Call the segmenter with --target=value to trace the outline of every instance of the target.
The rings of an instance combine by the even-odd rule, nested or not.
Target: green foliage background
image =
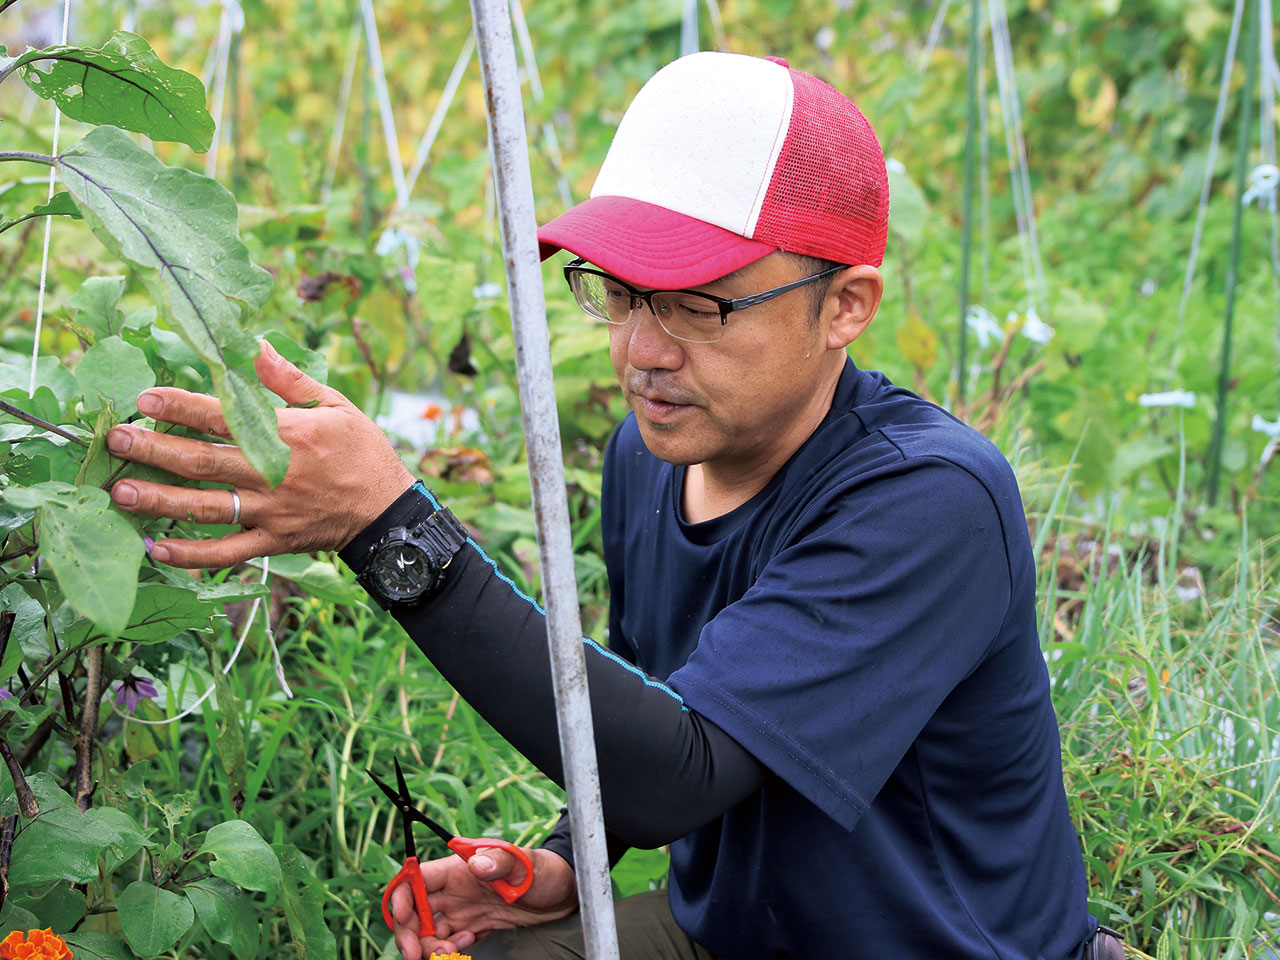
[[[1249,166],[1258,163],[1257,109],[1228,111],[1192,297],[1179,333],[1179,303],[1232,8],[1225,0],[1144,0],[1008,3],[1047,294],[1039,314],[1057,333],[1043,346],[1020,334],[1028,312],[995,74],[984,29],[985,166],[970,297],[1001,324],[1004,342],[970,340],[964,415],[992,435],[1018,467],[1042,560],[1043,631],[1063,733],[1068,788],[1090,871],[1092,910],[1147,956],[1234,957],[1275,945],[1280,874],[1276,536],[1280,534],[1280,470],[1263,460],[1269,439],[1250,424],[1280,419],[1280,319],[1267,214],[1246,210],[1220,503],[1204,500],[1233,213],[1232,148],[1241,121],[1255,126]],[[473,60],[409,204],[397,209],[368,58],[359,50],[341,141],[333,135],[358,5],[330,0],[243,3],[244,29],[231,38],[217,179],[234,193],[246,253],[273,278],[241,323],[375,413],[387,409],[389,391],[433,390],[443,398],[437,452],[404,451],[524,589],[537,590],[536,557],[485,141],[484,100]],[[281,883],[249,888],[254,916],[220,938],[205,913],[175,945],[122,933],[138,955],[387,955],[376,899],[398,852],[397,826],[361,773],[399,753],[432,814],[462,831],[530,842],[554,821],[557,793],[490,731],[332,568],[298,557],[275,568],[303,589],[273,602],[285,672],[298,698],[284,699],[260,623],[217,692],[182,723],[143,728],[104,702],[95,810],[125,810],[170,845],[148,855],[160,893],[204,884],[211,899],[224,877],[155,873],[201,848],[215,824],[249,822],[282,864]],[[938,401],[955,405],[968,11],[951,9],[926,69],[919,64],[936,5],[725,0],[718,21],[701,7],[703,46],[784,56],[855,98],[897,163],[886,300],[874,325],[851,349],[855,359]],[[680,52],[680,4],[541,0],[525,10],[545,97],[526,99],[540,219],[585,196],[623,107],[647,76]],[[54,397],[92,395],[95,317],[149,356],[164,382],[216,387],[153,306],[167,295],[148,272],[103,249],[84,222],[55,221],[40,352]],[[598,467],[604,440],[622,412],[599,331],[583,325],[552,263],[545,274],[586,630],[601,637],[606,599],[598,538]],[[402,162],[408,166],[471,24],[465,4],[380,2],[377,13]],[[84,2],[73,7],[72,43],[101,47],[122,24],[146,38],[164,63],[199,75],[215,60],[219,7]],[[88,917],[70,878],[33,880],[15,902],[56,929],[90,931],[125,949],[113,904],[159,916],[172,904],[123,880],[139,848],[120,831],[97,868],[102,912]],[[39,284],[42,219],[0,233],[0,393],[24,397]],[[129,653],[164,692],[140,717],[172,717],[212,685],[237,636],[222,619]],[[53,111],[13,79],[0,88],[0,151],[49,152]],[[57,6],[22,0],[0,14],[0,37],[12,54],[56,43]],[[0,166],[0,216],[20,217],[45,199],[44,167]],[[147,145],[162,163],[199,172],[209,130]],[[50,791],[66,781],[72,746],[56,735],[27,768]],[[634,855],[614,875],[625,891],[662,877],[662,857]],[[1142,408],[1138,396],[1176,388],[1197,393],[1193,410]],[[63,149],[105,117],[62,119]],[[1237,64],[1230,86],[1238,101],[1245,71]],[[454,419],[452,405],[475,411],[476,423]],[[33,732],[44,719],[36,714],[14,728]]]

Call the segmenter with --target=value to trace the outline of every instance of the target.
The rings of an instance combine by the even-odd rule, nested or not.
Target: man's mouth
[[[671,421],[692,406],[692,397],[682,391],[667,389],[656,389],[650,385],[642,383],[629,384],[634,410],[651,422],[659,424]]]

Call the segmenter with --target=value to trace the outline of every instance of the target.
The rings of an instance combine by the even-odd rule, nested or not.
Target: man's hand
[[[534,868],[534,881],[525,895],[510,906],[489,886],[489,881],[504,879],[515,886],[523,881],[525,870],[512,854],[499,848],[483,848],[467,862],[455,856],[420,864],[434,916],[436,936],[419,938],[420,923],[407,884],[394,890],[391,900],[395,942],[404,960],[420,960],[433,954],[465,951],[481,937],[493,931],[548,922],[569,915],[577,906],[575,873],[561,856],[545,849],[528,849]]]
[[[264,341],[254,366],[262,384],[293,406],[277,410],[280,438],[290,447],[291,457],[285,481],[271,490],[234,445],[210,443],[143,429],[133,424],[119,425],[108,434],[107,447],[117,457],[160,467],[189,479],[233,484],[240,498],[242,530],[216,539],[200,540],[166,539],[151,549],[156,561],[187,568],[223,568],[258,556],[340,549],[388,507],[414,480],[381,430],[343,395],[303,374]],[[233,521],[233,498],[227,489],[202,490],[127,479],[117,482],[111,492],[114,503],[128,511],[203,523],[227,524]],[[218,399],[178,389],[157,387],[143,392],[138,399],[138,410],[160,421],[187,426],[214,436],[230,437]]]

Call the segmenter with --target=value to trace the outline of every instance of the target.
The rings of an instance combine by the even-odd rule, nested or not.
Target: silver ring
[[[230,490],[232,499],[233,513],[229,524],[237,524],[240,522],[242,505],[240,496],[234,488]]]

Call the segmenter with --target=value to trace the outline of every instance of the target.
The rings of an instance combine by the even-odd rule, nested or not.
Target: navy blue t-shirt
[[[671,847],[670,902],[679,926],[711,952],[729,958],[978,958],[1070,960],[1097,925],[1087,914],[1083,864],[1065,802],[1057,727],[1036,626],[1034,563],[1016,481],[1006,461],[989,441],[942,410],[849,362],[823,424],[758,495],[728,514],[698,525],[683,522],[680,507],[684,470],[653,458],[630,416],[609,443],[604,472],[604,541],[611,591],[610,649],[671,686],[687,704],[735,738],[771,772],[763,789]]]

